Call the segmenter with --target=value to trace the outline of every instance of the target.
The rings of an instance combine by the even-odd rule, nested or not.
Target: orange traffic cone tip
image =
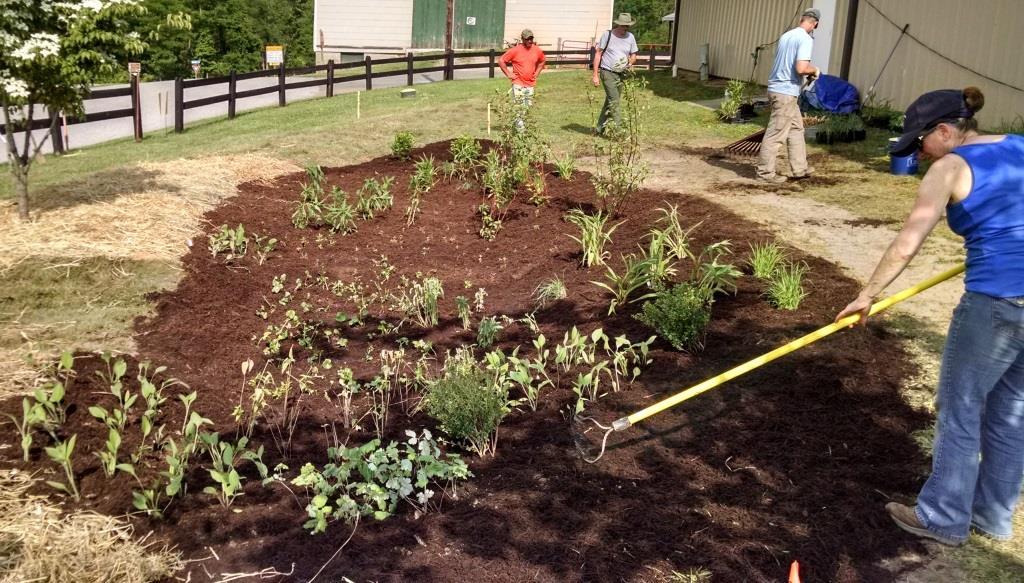
[[[789,579],[788,583],[801,583],[799,572],[799,562],[794,560],[791,565],[789,573]]]

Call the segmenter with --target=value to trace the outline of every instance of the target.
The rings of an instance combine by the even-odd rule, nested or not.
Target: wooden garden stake
[[[361,119],[361,92],[357,91],[357,119]]]
[[[491,105],[492,104],[488,103],[487,108],[487,134],[489,138],[491,135]]]

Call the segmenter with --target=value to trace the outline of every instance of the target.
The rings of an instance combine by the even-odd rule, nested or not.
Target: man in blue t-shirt
[[[762,143],[756,171],[759,179],[771,183],[784,183],[787,178],[776,173],[776,159],[780,145],[788,141],[788,153],[793,179],[808,177],[814,170],[807,166],[803,119],[798,103],[804,76],[812,80],[820,76],[820,70],[810,63],[813,41],[810,34],[818,25],[821,12],[817,9],[809,9],[803,13],[799,25],[781,36],[779,40],[774,62],[769,78],[768,91],[771,107],[771,114]]]

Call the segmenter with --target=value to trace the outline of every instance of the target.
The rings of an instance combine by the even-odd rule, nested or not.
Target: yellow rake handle
[[[701,394],[774,360],[817,341],[857,322],[861,318],[859,314],[849,316],[819,329],[749,361],[649,406],[628,416],[617,420],[611,425],[615,431],[625,430],[634,424]],[[957,275],[964,271],[965,264],[960,265],[916,285],[903,290],[872,305],[868,315],[873,315]]]

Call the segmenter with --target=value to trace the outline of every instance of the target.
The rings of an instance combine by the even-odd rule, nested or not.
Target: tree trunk
[[[11,163],[11,170],[15,183],[15,188],[17,196],[18,212],[20,219],[26,221],[30,218],[29,213],[28,181],[28,174],[27,169],[20,164],[20,160]]]

